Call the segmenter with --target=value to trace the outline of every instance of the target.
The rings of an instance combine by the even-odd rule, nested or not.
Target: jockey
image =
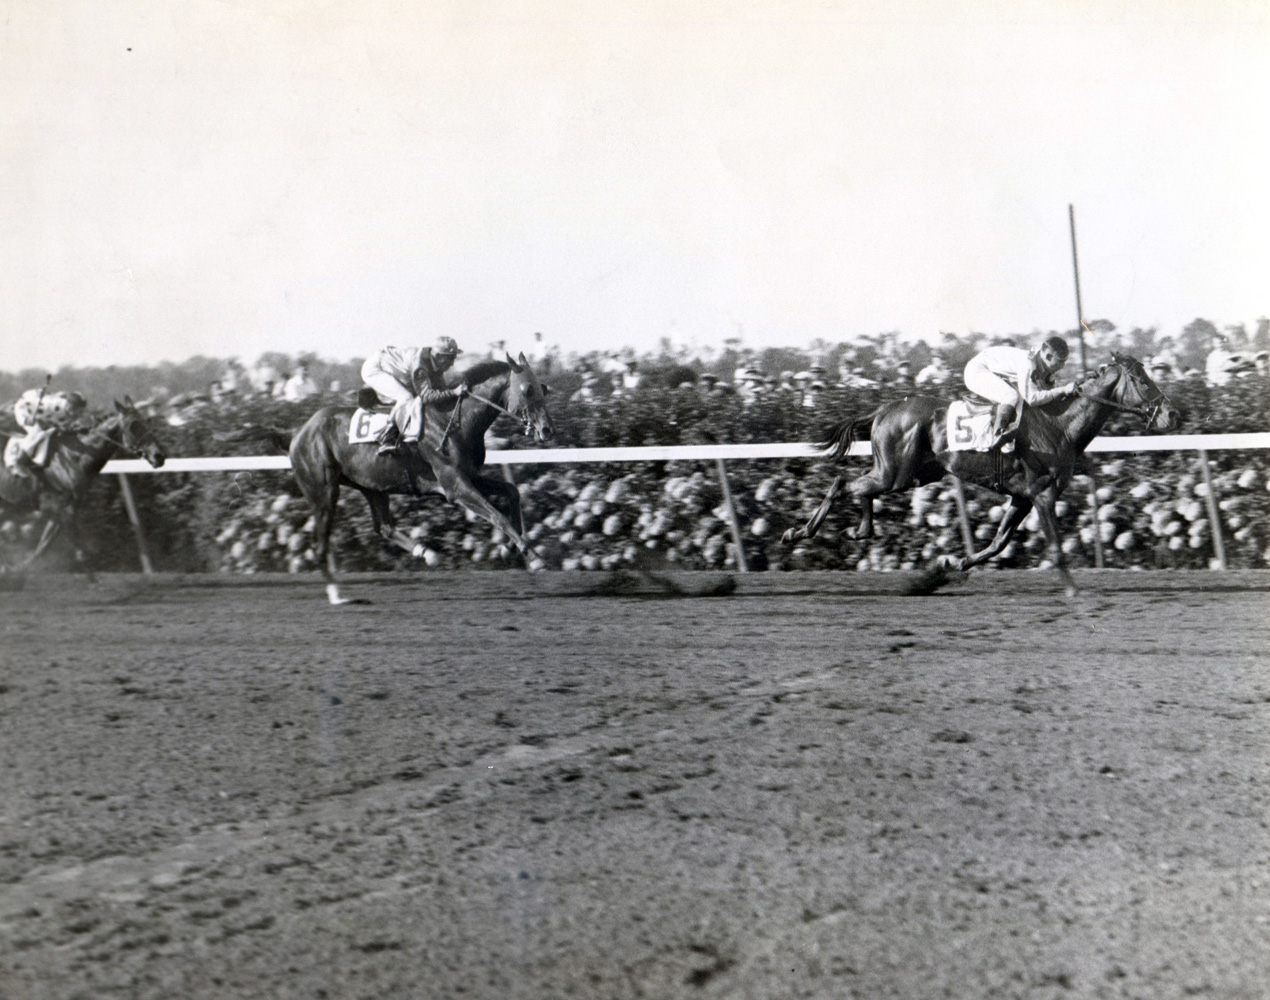
[[[23,393],[14,406],[14,415],[17,422],[26,432],[24,437],[16,437],[8,443],[4,453],[4,464],[13,473],[30,477],[35,469],[46,467],[49,459],[49,444],[55,432],[63,428],[83,411],[86,405],[85,397],[80,393],[62,391],[51,393],[44,389],[32,388]]]
[[[461,353],[453,337],[441,336],[432,347],[416,348],[386,347],[366,360],[361,372],[364,383],[383,397],[393,401],[392,421],[386,430],[379,449],[380,454],[391,452],[401,444],[418,443],[424,428],[423,406],[467,395],[467,386],[462,384],[452,389],[446,386],[443,375],[454,363],[456,356]]]
[[[986,348],[968,362],[964,371],[965,386],[972,392],[998,404],[993,423],[994,447],[1015,431],[1022,416],[1022,404],[1038,406],[1076,393],[1076,385],[1070,382],[1052,389],[1053,376],[1064,366],[1069,353],[1068,345],[1061,337],[1053,336],[1046,339],[1036,351],[1030,352],[1008,345],[999,345]]]

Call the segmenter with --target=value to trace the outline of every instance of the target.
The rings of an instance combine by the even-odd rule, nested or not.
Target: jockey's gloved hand
[[[469,386],[465,383],[461,383],[453,389],[454,396],[461,399],[465,396],[469,395],[471,391]]]
[[[1065,395],[1076,395],[1078,392],[1077,386],[1075,382],[1068,382],[1061,387],[1062,391]]]

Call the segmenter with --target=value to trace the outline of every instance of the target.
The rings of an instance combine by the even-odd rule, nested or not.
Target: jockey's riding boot
[[[36,479],[43,471],[32,455],[21,449],[17,454],[13,469],[17,474],[30,479]]]
[[[401,443],[401,436],[400,431],[394,422],[390,422],[387,428],[381,436],[377,454],[381,455],[388,454],[395,452]]]
[[[1003,444],[1012,438],[1017,429],[1016,412],[1016,407],[1010,404],[1000,404],[995,411],[992,431],[993,435],[992,448]]]

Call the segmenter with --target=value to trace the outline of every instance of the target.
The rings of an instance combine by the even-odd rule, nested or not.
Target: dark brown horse
[[[501,413],[513,416],[540,442],[548,439],[555,433],[546,403],[546,391],[521,353],[519,360],[481,362],[464,372],[461,378],[472,394],[456,402],[425,407],[425,432],[417,452],[406,446],[381,456],[375,443],[349,444],[349,430],[354,408],[321,408],[289,440],[289,452],[296,481],[313,508],[315,546],[331,604],[342,604],[335,577],[337,568],[330,541],[341,486],[350,486],[361,492],[369,503],[376,532],[388,542],[419,555],[420,546],[397,528],[390,506],[390,494],[439,494],[499,528],[523,555],[529,551],[517,487],[500,476],[481,474],[485,459],[485,433]],[[270,435],[278,444],[287,444],[287,434],[275,431]],[[506,515],[490,501],[498,497],[509,509]]]
[[[98,420],[86,431],[77,433],[69,430],[57,430],[50,443],[50,457],[46,468],[31,476],[16,475],[0,465],[0,504],[16,513],[38,512],[46,517],[45,527],[33,553],[18,565],[25,566],[36,560],[62,531],[66,532],[74,545],[77,561],[84,558],[76,520],[76,509],[92,482],[110,459],[119,454],[141,455],[156,469],[164,464],[165,454],[143,414],[138,411],[128,396],[121,402],[115,401],[115,411]],[[8,439],[0,435],[0,451]]]
[[[1055,515],[1055,503],[1072,478],[1077,459],[1115,411],[1128,411],[1144,417],[1149,431],[1174,430],[1181,420],[1137,359],[1113,353],[1112,362],[1079,382],[1077,395],[1037,408],[1024,408],[1012,453],[1002,454],[999,447],[987,452],[949,450],[946,430],[948,402],[918,395],[884,405],[866,416],[835,425],[822,445],[834,460],[842,460],[862,429],[870,426],[873,469],[847,485],[844,476],[836,476],[824,500],[804,527],[788,529],[782,537],[786,543],[815,536],[844,486],[863,506],[859,528],[848,531],[851,538],[865,539],[873,536],[873,497],[941,480],[946,474],[1010,497],[1006,512],[990,546],[975,556],[953,562],[953,569],[966,570],[999,555],[1029,512],[1035,508],[1048,544],[1049,558],[1062,576],[1069,594],[1076,593],[1075,584],[1066,568]]]

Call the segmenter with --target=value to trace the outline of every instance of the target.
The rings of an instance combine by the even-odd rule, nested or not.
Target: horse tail
[[[248,426],[232,432],[216,433],[212,436],[215,441],[230,443],[242,443],[262,441],[269,443],[282,452],[288,452],[295,431],[266,425],[259,426]]]
[[[841,459],[847,455],[852,444],[857,440],[863,440],[869,437],[868,430],[879,411],[874,411],[864,416],[848,419],[825,430],[821,441],[816,443],[817,448],[827,453],[829,457],[835,460]],[[863,428],[865,433],[860,433]]]

